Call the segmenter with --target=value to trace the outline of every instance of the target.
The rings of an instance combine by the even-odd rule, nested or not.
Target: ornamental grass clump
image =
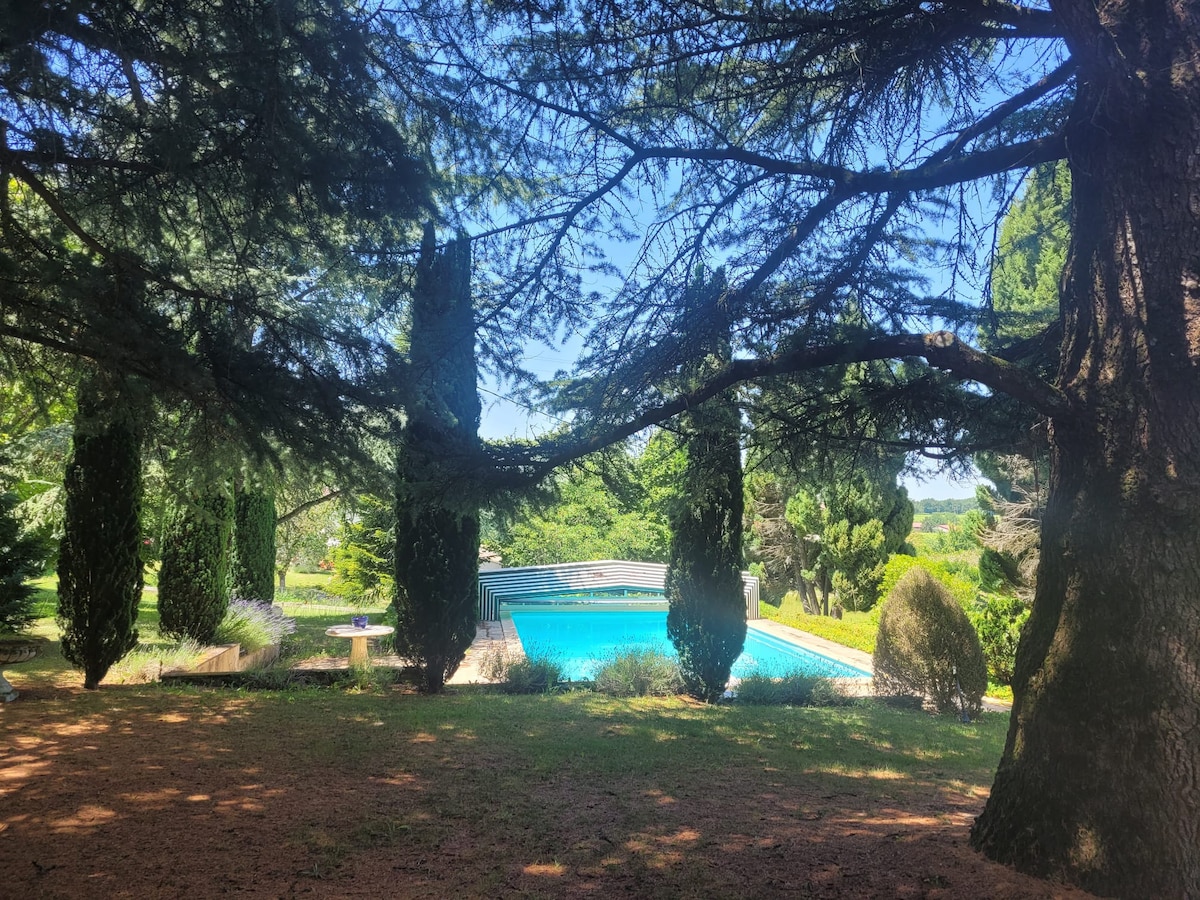
[[[563,675],[562,663],[551,655],[536,655],[518,658],[509,664],[501,686],[503,691],[510,694],[525,694],[548,693],[555,690]]]
[[[243,653],[249,653],[270,645],[281,643],[284,637],[295,632],[296,622],[271,605],[250,600],[235,599],[231,601],[224,617],[217,629],[215,642],[219,644],[239,643]]]
[[[845,705],[854,701],[842,692],[835,682],[828,678],[795,672],[776,677],[766,672],[754,671],[739,679],[735,692],[738,703],[753,705],[812,706],[832,706]]]
[[[479,671],[483,677],[498,685],[501,691],[510,694],[523,694],[546,693],[553,691],[563,679],[563,666],[555,654],[534,649],[527,655],[511,655],[503,648],[485,654],[480,660]]]
[[[684,684],[677,658],[653,648],[633,648],[610,656],[603,661],[595,673],[593,684],[596,691],[617,697],[646,696],[672,696],[682,692]]]
[[[922,568],[913,568],[898,582],[887,598],[882,611],[873,660],[875,694],[886,695],[928,696],[941,713],[962,710],[974,717],[979,714],[983,694],[987,686],[987,669],[980,641],[966,614],[947,589]]]

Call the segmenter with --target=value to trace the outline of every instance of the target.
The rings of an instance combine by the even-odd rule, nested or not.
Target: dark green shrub
[[[110,667],[137,645],[136,617],[143,584],[141,552],[141,436],[129,386],[126,382],[102,383],[98,380],[81,385],[78,395],[72,455],[64,477],[65,513],[58,567],[58,623],[62,633],[62,656],[84,672],[84,688],[96,689]]]
[[[418,501],[401,508],[397,516],[396,573],[394,606],[398,623],[394,643],[399,654],[415,662],[422,669],[424,690],[431,693],[439,692],[461,662],[474,637],[478,596],[478,565],[479,523],[477,518],[437,504]]]
[[[159,595],[160,630],[165,634],[179,638],[188,637],[202,644],[211,644],[229,605],[229,547],[233,522],[233,502],[229,492],[221,486],[215,486],[203,495],[175,502],[165,525],[161,548],[162,560],[158,581]]]
[[[979,564],[980,582],[982,589],[990,591],[999,591],[1006,587],[1020,585],[1022,580],[1017,562],[1010,555],[991,548],[984,548],[980,556]]]
[[[256,487],[248,487],[238,491],[235,498],[232,553],[230,565],[231,578],[230,593],[233,597],[268,604],[273,603],[275,586],[274,574],[276,551],[275,541],[276,527],[276,515],[275,498],[272,492]]]
[[[769,673],[753,672],[739,679],[736,692],[738,702],[753,705],[828,706],[843,705],[853,700],[842,693],[831,679],[799,673],[790,673],[780,677],[772,677]]]
[[[942,713],[957,709],[960,701],[956,681],[960,685],[967,712],[973,716],[978,714],[987,684],[987,670],[979,638],[966,614],[947,589],[923,569],[918,567],[911,570],[899,581],[886,600],[882,611],[873,659],[875,693],[883,695],[926,695]]]
[[[653,648],[635,648],[615,654],[604,660],[596,672],[593,680],[595,691],[614,696],[671,696],[679,693],[684,688],[678,662],[674,657]]]
[[[974,624],[977,630],[987,663],[989,675],[998,683],[1007,685],[1012,683],[1016,652],[1022,628],[1029,616],[1029,609],[1020,599],[1012,595],[994,594],[985,594],[986,605],[974,618]]]
[[[34,618],[33,605],[34,590],[24,582],[37,574],[42,553],[38,541],[20,536],[20,524],[11,512],[17,501],[16,495],[9,493],[0,493],[0,635],[18,633],[26,630]]]

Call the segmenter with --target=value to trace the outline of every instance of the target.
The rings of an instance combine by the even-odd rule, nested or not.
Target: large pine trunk
[[[1071,880],[1101,894],[1129,897],[1200,897],[1200,324],[1200,5],[1194,0],[1129,3],[1065,0],[1054,4],[1080,66],[1080,86],[1068,138],[1074,192],[1072,252],[1063,281],[1064,348],[1059,378],[1073,411],[1052,423],[1052,468],[1035,605],[1018,654],[1010,732],[991,796],[972,833],[973,843],[989,855],[1035,873]]]

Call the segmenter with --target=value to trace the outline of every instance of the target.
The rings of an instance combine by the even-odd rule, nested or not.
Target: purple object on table
[[[360,616],[353,616],[351,621],[354,628],[366,628],[368,624],[368,618],[365,614]]]

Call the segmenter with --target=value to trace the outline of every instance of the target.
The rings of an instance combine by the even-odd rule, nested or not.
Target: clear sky
[[[974,497],[976,485],[988,483],[980,476],[961,481],[953,480],[946,474],[927,473],[923,478],[905,477],[901,479],[901,484],[907,488],[910,499],[916,500],[927,499],[941,500]]]

